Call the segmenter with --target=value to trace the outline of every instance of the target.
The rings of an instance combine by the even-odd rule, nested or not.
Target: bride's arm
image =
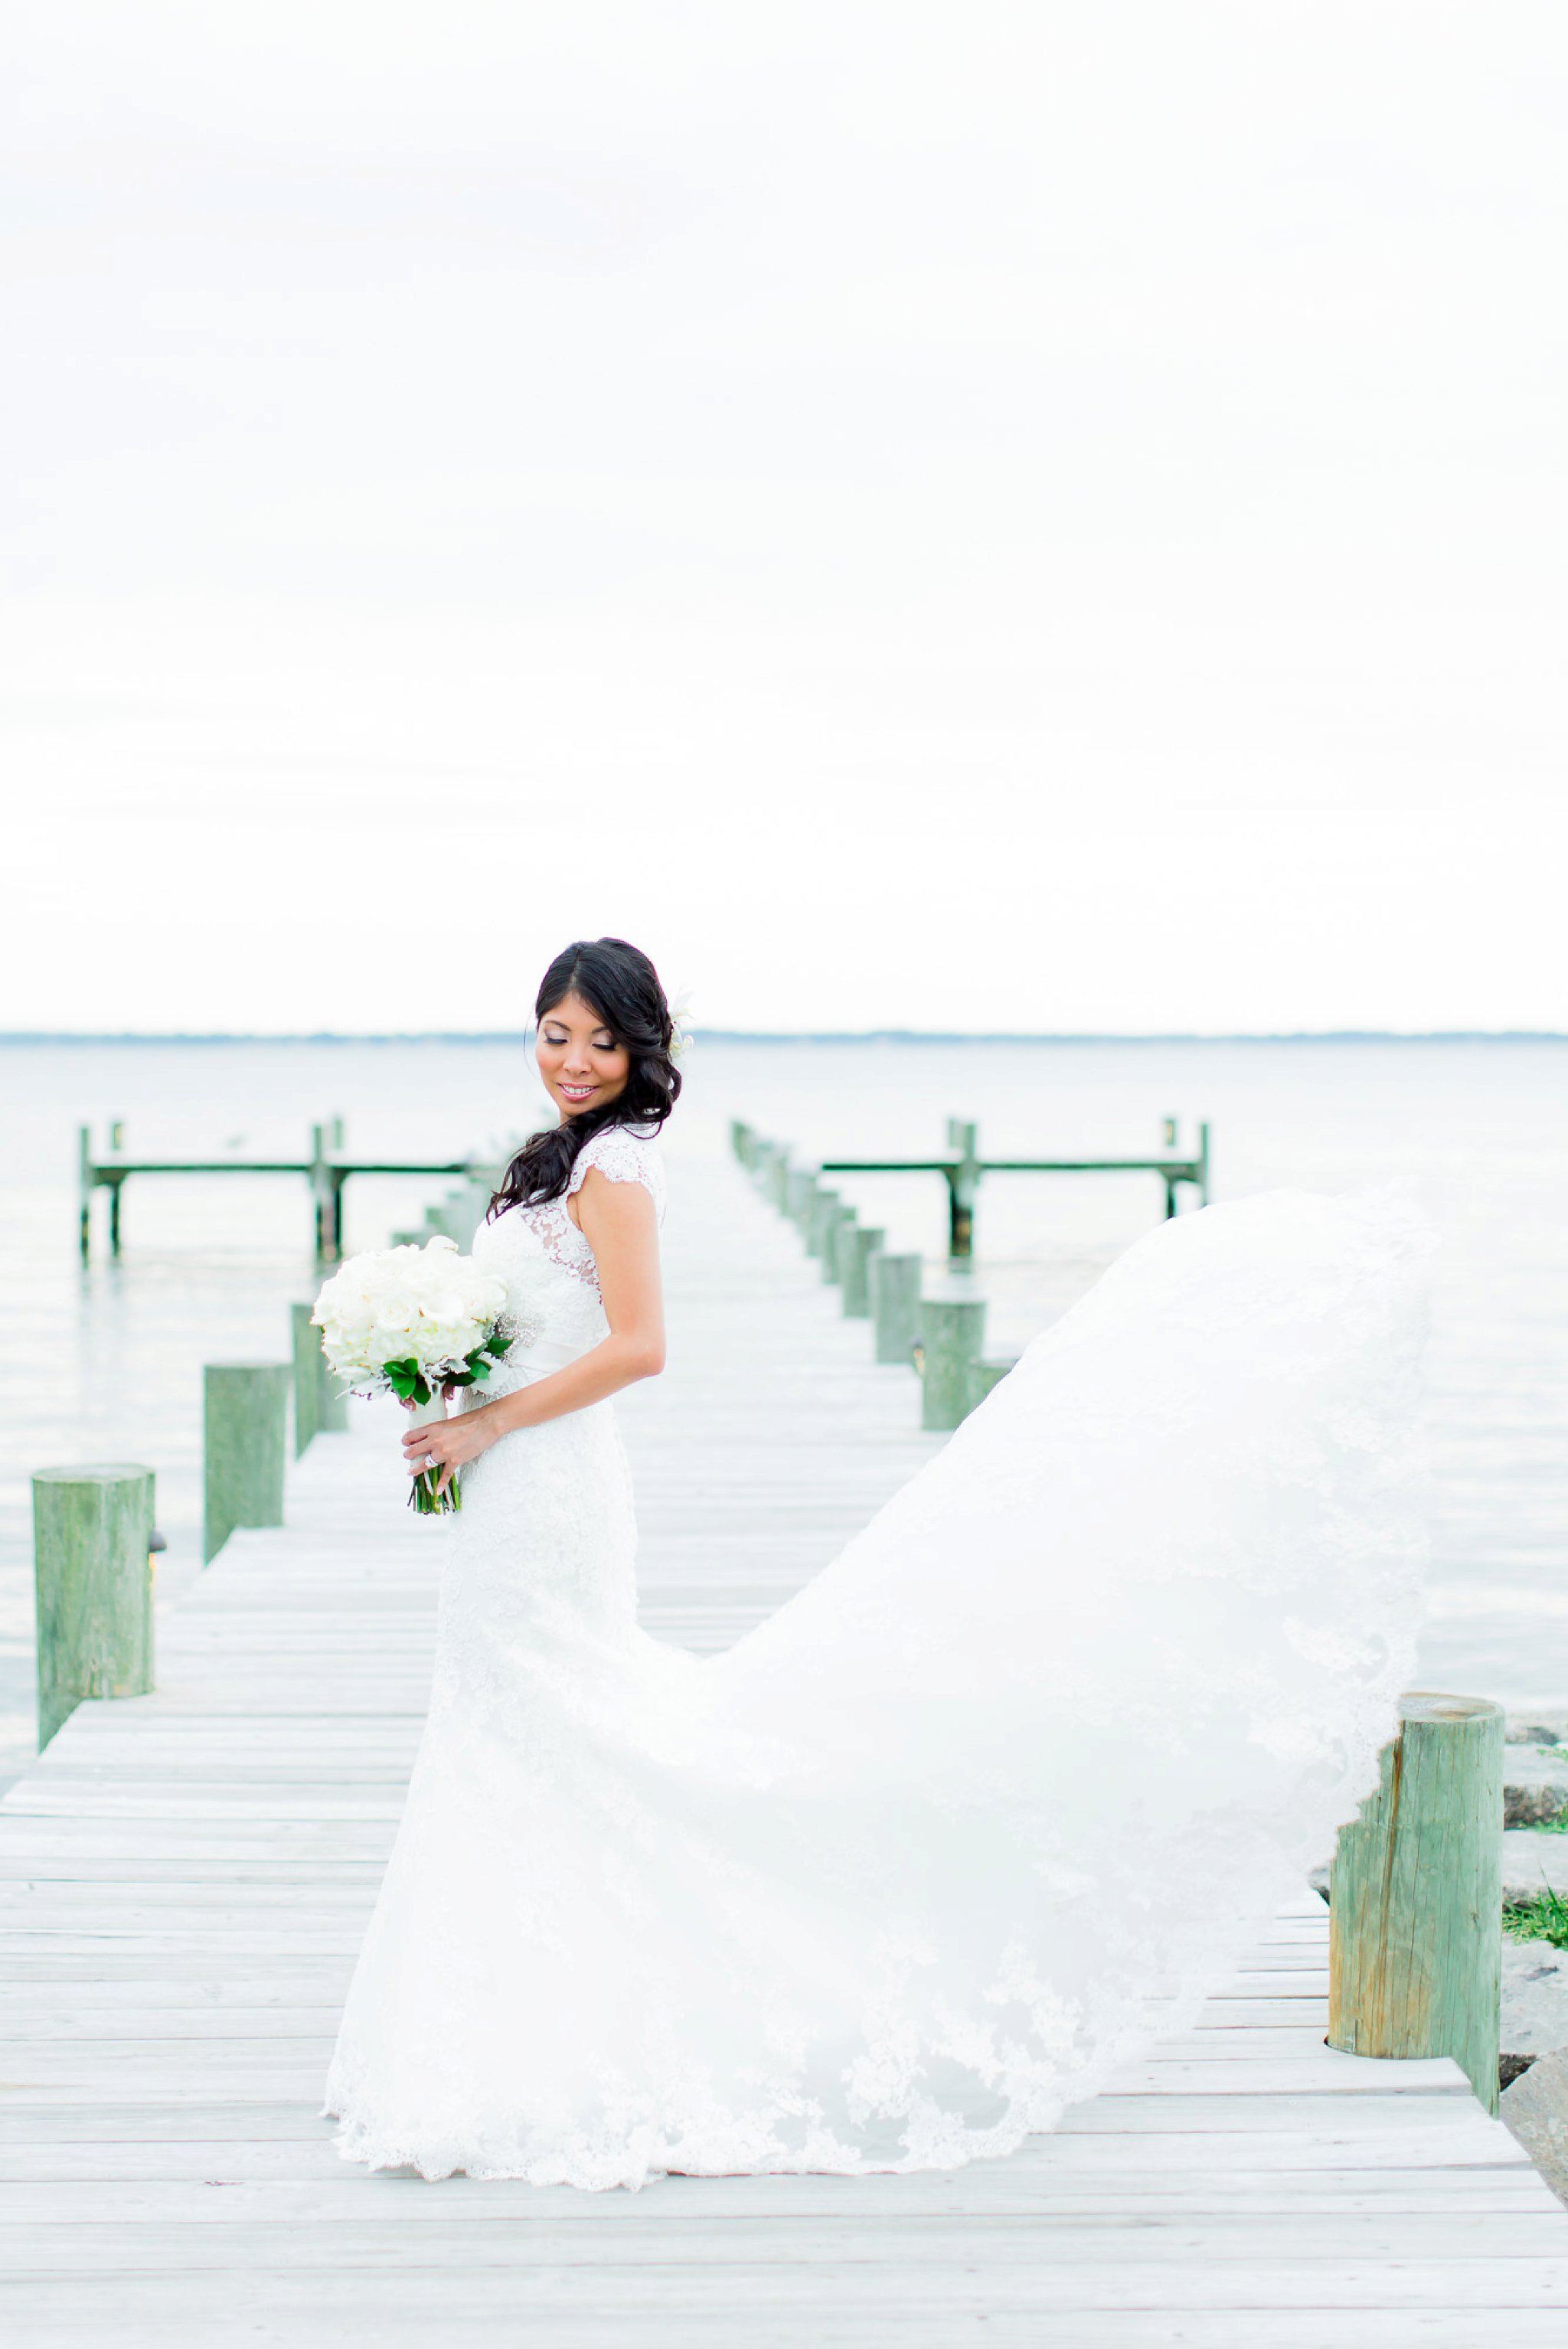
[[[596,1168],[590,1168],[577,1195],[580,1226],[593,1248],[610,1334],[600,1344],[560,1371],[449,1421],[409,1431],[402,1439],[411,1472],[431,1457],[454,1471],[507,1433],[578,1411],[663,1370],[665,1348],[655,1203],[642,1182],[613,1182]]]

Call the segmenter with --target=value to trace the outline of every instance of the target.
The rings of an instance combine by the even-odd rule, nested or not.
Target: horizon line
[[[1077,1045],[1125,1044],[1568,1042],[1568,1031],[1523,1029],[1407,1030],[1376,1029],[1181,1031],[963,1031],[876,1028],[861,1030],[765,1030],[695,1028],[694,1043],[848,1045],[872,1043],[925,1045],[975,1043]],[[530,1030],[469,1031],[438,1030],[414,1031],[186,1031],[181,1030],[58,1031],[0,1030],[0,1046],[121,1045],[389,1045],[399,1044],[525,1046]]]

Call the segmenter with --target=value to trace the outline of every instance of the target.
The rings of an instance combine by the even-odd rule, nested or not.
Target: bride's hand
[[[444,1491],[456,1473],[485,1451],[500,1432],[488,1427],[489,1409],[482,1406],[444,1421],[435,1421],[407,1431],[401,1439],[406,1464],[411,1477],[434,1464],[441,1469],[437,1489]]]

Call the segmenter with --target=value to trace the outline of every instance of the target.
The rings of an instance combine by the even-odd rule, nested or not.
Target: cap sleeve
[[[651,1193],[659,1222],[663,1221],[665,1201],[665,1180],[658,1149],[651,1135],[645,1135],[626,1125],[615,1124],[603,1129],[586,1143],[574,1164],[567,1186],[569,1194],[579,1192],[589,1170],[595,1169],[612,1182],[637,1182]]]

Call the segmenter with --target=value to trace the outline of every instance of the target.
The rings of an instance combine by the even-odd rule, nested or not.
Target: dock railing
[[[973,1257],[975,1219],[981,1178],[987,1174],[1153,1173],[1163,1181],[1167,1218],[1178,1213],[1178,1193],[1187,1186],[1196,1190],[1200,1206],[1208,1204],[1210,1174],[1210,1126],[1200,1123],[1196,1152],[1183,1154],[1179,1146],[1179,1120],[1164,1120],[1165,1155],[1037,1159],[983,1158],[979,1154],[977,1123],[951,1117],[947,1122],[948,1154],[926,1159],[824,1157],[820,1163],[822,1174],[930,1173],[943,1175],[948,1188],[950,1261],[961,1265]]]
[[[343,1194],[349,1178],[358,1175],[449,1176],[475,1182],[490,1170],[474,1160],[412,1160],[346,1156],[342,1120],[331,1119],[312,1126],[309,1155],[293,1159],[216,1156],[196,1159],[141,1157],[124,1151],[122,1123],[112,1123],[108,1152],[95,1153],[90,1125],[79,1127],[79,1245],[83,1262],[90,1258],[93,1195],[100,1188],[109,1193],[108,1236],[111,1256],[121,1252],[121,1196],[130,1177],[160,1174],[287,1174],[306,1179],[314,1205],[316,1255],[324,1263],[337,1260],[343,1247]]]

